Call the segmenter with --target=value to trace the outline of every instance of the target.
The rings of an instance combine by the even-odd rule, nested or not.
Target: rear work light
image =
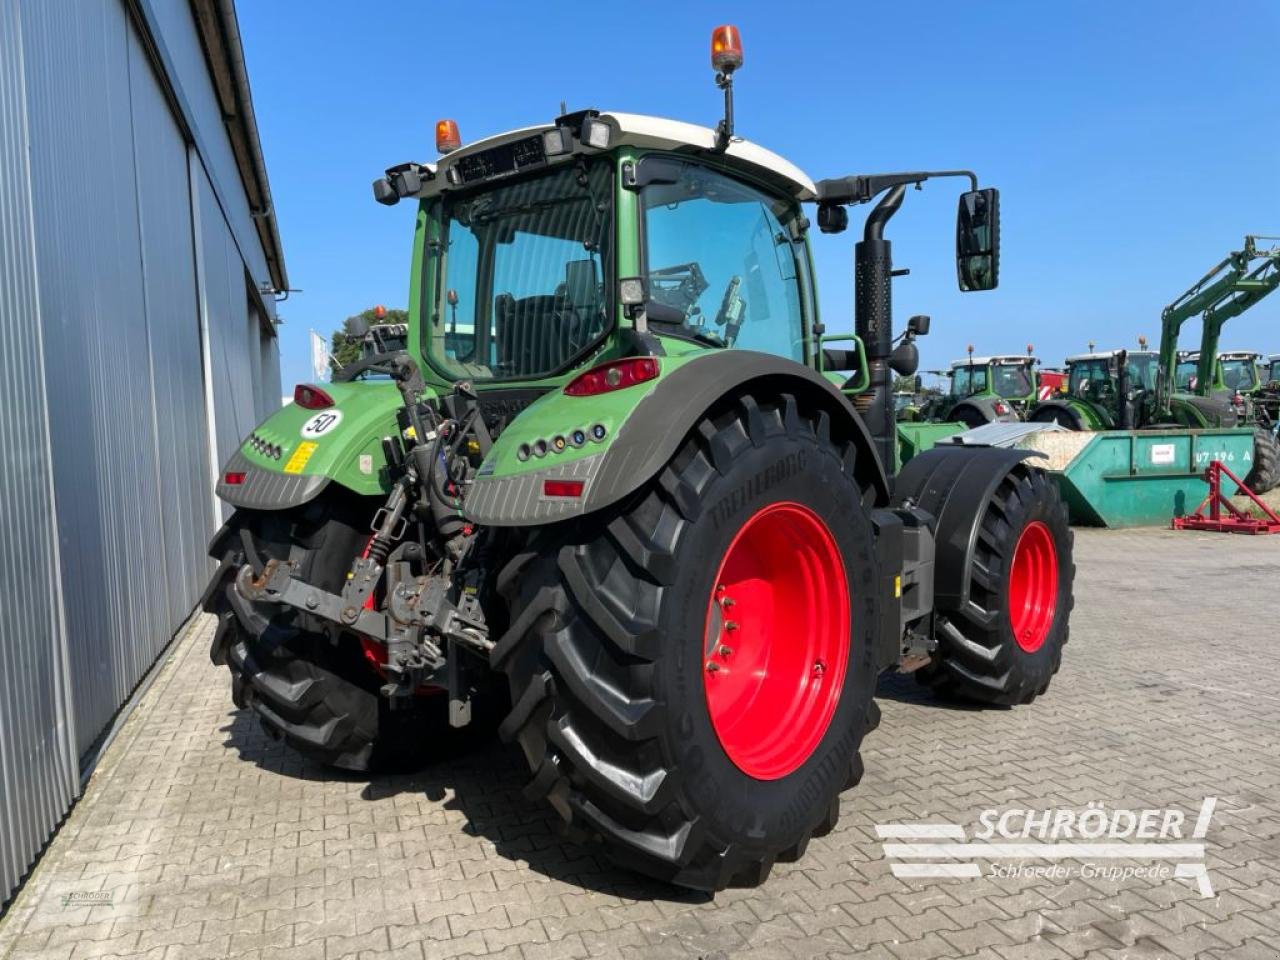
[[[585,482],[581,480],[549,480],[544,480],[543,489],[543,496],[550,497],[579,498],[584,490]]]
[[[586,371],[567,384],[563,391],[566,396],[581,397],[594,396],[639,384],[656,378],[659,374],[659,361],[653,357],[631,357],[605,363]]]
[[[313,410],[324,409],[334,406],[334,401],[328,393],[317,386],[305,384],[299,384],[295,387],[294,396],[294,402],[300,407]]]

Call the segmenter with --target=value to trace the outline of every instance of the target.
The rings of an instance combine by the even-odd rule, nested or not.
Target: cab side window
[[[784,224],[793,214],[787,205],[743,183],[692,163],[686,165],[677,183],[649,184],[642,193],[650,299],[649,323],[655,332],[724,346],[755,350],[803,362],[803,322],[797,274],[802,247]]]

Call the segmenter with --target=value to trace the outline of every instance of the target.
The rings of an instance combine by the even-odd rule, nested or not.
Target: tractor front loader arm
[[[1269,238],[1246,236],[1243,249],[1231,253],[1207,272],[1204,276],[1163,310],[1161,321],[1159,409],[1166,412],[1170,406],[1177,360],[1178,335],[1183,324],[1194,315],[1205,315],[1197,377],[1198,392],[1206,396],[1212,382],[1221,328],[1226,321],[1244,312],[1280,285],[1280,246],[1259,251],[1256,240]]]

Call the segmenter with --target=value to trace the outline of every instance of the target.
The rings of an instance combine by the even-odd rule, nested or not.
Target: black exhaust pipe
[[[870,400],[863,413],[887,473],[892,473],[895,459],[896,426],[892,400],[892,373],[888,364],[892,351],[892,269],[891,242],[883,238],[884,227],[902,205],[906,186],[898,185],[889,190],[866,219],[863,240],[855,244],[855,329],[865,348],[868,360],[870,381],[869,394]]]

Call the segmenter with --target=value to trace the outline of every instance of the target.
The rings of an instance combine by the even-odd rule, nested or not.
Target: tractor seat
[[[494,298],[495,329],[498,362],[507,373],[514,376],[538,375],[559,367],[564,361],[563,352],[555,323],[556,299],[553,295],[534,295],[517,300],[511,294],[503,293]]]

